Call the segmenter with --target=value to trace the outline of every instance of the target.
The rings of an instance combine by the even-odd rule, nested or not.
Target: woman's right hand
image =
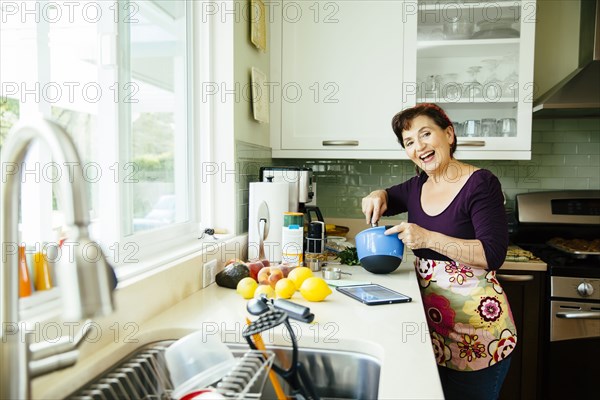
[[[379,220],[382,215],[387,209],[387,192],[384,190],[377,190],[372,192],[367,196],[362,199],[362,211],[366,218],[366,224],[376,224]]]

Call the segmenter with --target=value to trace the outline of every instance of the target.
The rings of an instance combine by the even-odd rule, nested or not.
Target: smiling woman
[[[391,121],[394,133],[418,169],[416,177],[384,190],[374,191],[363,199],[363,211],[368,222],[376,223],[382,215],[388,216],[408,212],[408,220],[386,230],[385,235],[397,235],[416,255],[415,266],[444,394],[446,399],[497,399],[510,363],[510,356],[517,343],[517,333],[507,297],[496,277],[496,271],[504,261],[508,244],[508,229],[500,182],[490,171],[479,169],[455,159],[456,137],[452,123],[444,111],[436,104],[424,103],[396,114]]]
[[[39,113],[60,123],[73,138],[82,157],[82,166],[90,197],[91,234],[105,249],[111,263],[127,268],[164,249],[172,241],[196,238],[198,229],[197,190],[194,184],[194,162],[200,162],[192,115],[192,67],[194,47],[192,41],[192,3],[182,0],[168,1],[65,2],[59,1],[14,2],[2,4],[3,20],[0,39],[3,55],[0,61],[2,76],[2,97],[0,101],[0,133],[3,137],[16,119],[27,119]],[[68,199],[62,199],[55,188],[65,176],[67,165],[56,165],[40,146],[32,151],[22,168],[22,188],[21,239],[34,252],[49,242],[58,242],[63,235],[63,207],[69,207]]]

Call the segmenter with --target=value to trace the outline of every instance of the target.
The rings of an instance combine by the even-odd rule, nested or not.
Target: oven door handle
[[[568,319],[600,319],[600,312],[594,311],[576,311],[572,312],[557,312],[556,315],[557,318]]]
[[[497,277],[500,281],[501,280],[508,282],[525,282],[534,280],[535,277],[532,275],[516,275],[498,274]]]

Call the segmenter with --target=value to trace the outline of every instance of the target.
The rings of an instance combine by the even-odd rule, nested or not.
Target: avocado
[[[216,274],[215,280],[218,285],[227,288],[236,289],[238,282],[242,279],[250,276],[249,269],[244,263],[235,262],[228,265],[220,272]]]

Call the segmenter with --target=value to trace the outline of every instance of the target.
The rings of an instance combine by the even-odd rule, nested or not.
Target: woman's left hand
[[[390,228],[385,231],[385,235],[394,234],[398,234],[398,238],[410,249],[419,249],[428,247],[428,239],[430,235],[430,231],[421,227],[417,224],[405,222],[401,222],[401,223]]]

